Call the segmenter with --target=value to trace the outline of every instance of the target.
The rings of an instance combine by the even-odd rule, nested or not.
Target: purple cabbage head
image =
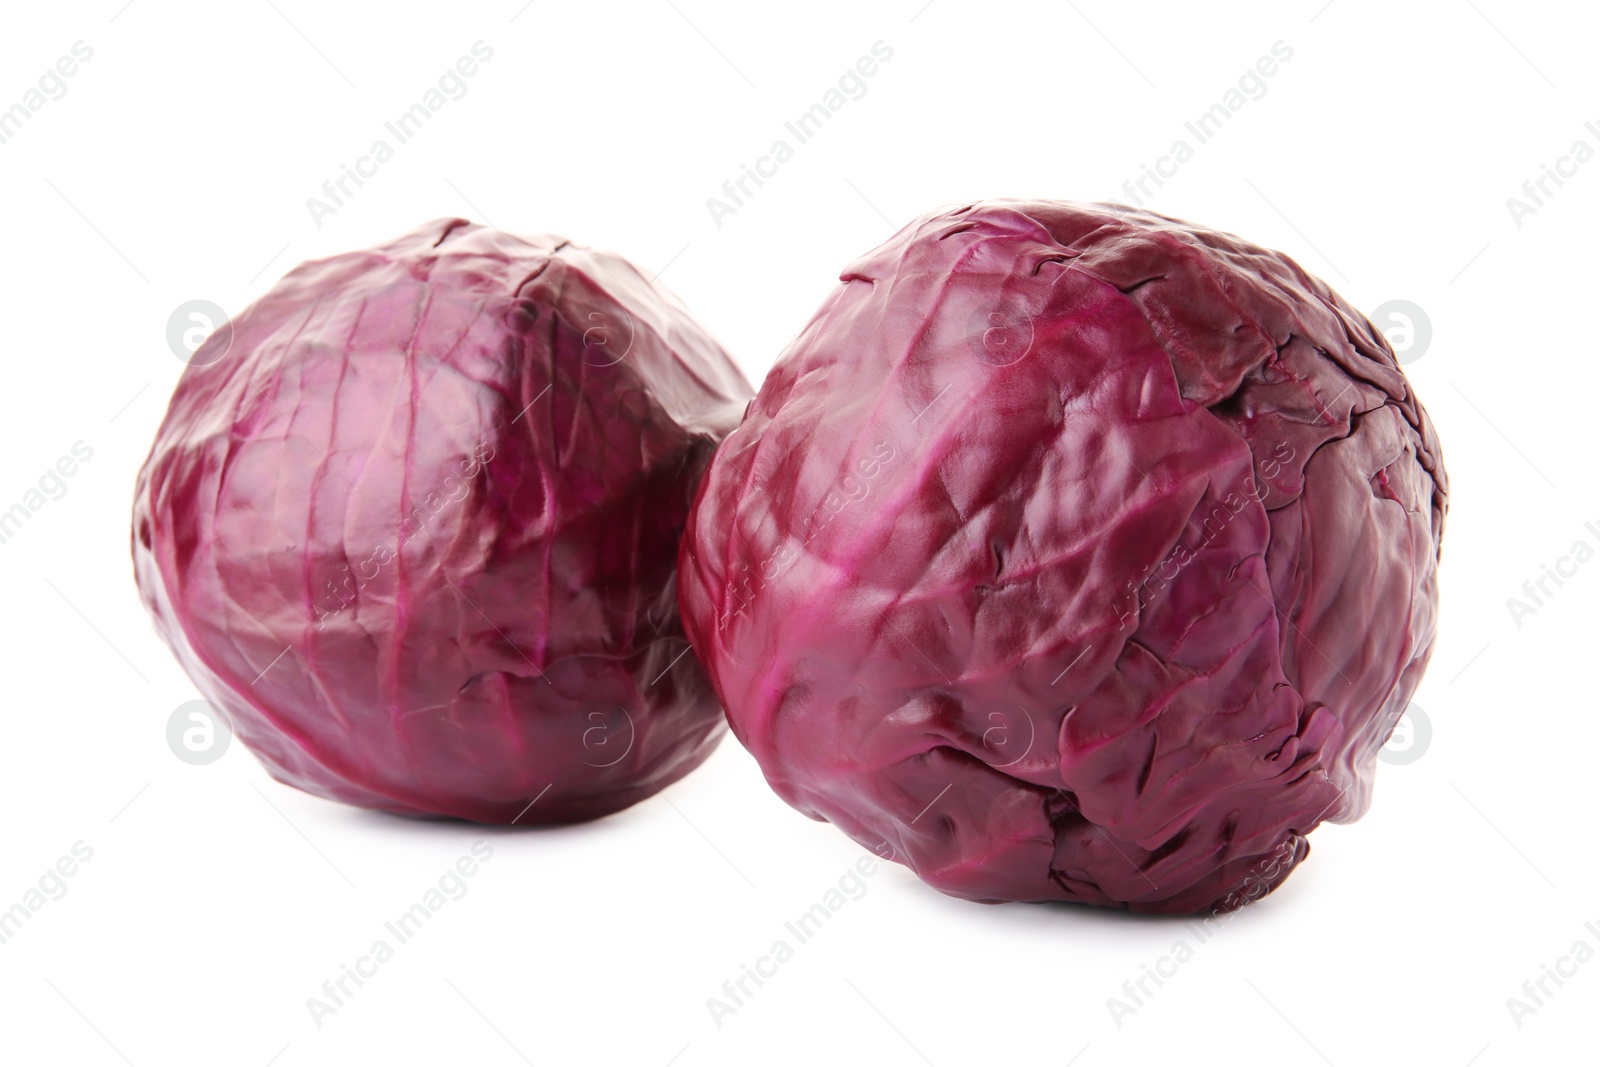
[[[395,812],[518,824],[582,820],[622,809],[694,769],[720,740],[722,714],[681,630],[674,597],[677,546],[694,489],[717,442],[735,423],[751,389],[720,347],[669,294],[620,257],[547,236],[522,241],[460,220],[440,220],[384,246],[300,265],[234,321],[198,350],[181,380],[137,485],[132,538],[137,583],[160,631],[204,695],[227,714],[236,733],[278,779],[324,797]]]
[[[925,216],[844,270],[839,286],[784,354],[712,464],[689,520],[678,581],[685,624],[739,737],[789,804],[904,862],[940,891],[983,902],[1064,900],[1174,914],[1235,907],[1274,888],[1307,853],[1306,835],[1322,821],[1352,822],[1368,808],[1375,759],[1420,680],[1435,638],[1439,549],[1448,492],[1437,437],[1386,341],[1359,312],[1285,256],[1218,232],[1123,206],[998,200]]]

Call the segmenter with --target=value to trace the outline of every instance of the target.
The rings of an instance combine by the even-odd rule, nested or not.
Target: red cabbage
[[[671,296],[620,257],[547,236],[524,241],[458,220],[440,220],[384,246],[298,266],[231,324],[231,349],[197,352],[182,378],[137,485],[132,534],[137,583],[159,629],[197,685],[277,779],[321,796],[388,811],[502,823],[562,822],[596,817],[625,807],[694,769],[721,739],[722,715],[682,632],[673,595],[677,546],[693,491],[716,443],[735,423],[751,390],[725,353]],[[205,343],[226,346],[226,330]]]
[[[979,901],[1064,900],[1174,914],[1235,907],[1276,887],[1307,853],[1306,835],[1322,821],[1352,822],[1368,808],[1375,759],[1425,670],[1437,625],[1437,565],[1448,491],[1436,434],[1382,335],[1354,308],[1284,255],[1185,222],[1118,206],[998,200],[925,216],[844,270],[840,285],[785,353],[710,466],[689,521],[678,578],[685,625],[740,738],[785,801],[904,863],[940,891]]]

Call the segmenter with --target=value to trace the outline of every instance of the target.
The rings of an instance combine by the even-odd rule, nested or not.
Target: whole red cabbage
[[[674,600],[675,553],[692,494],[716,443],[736,421],[751,389],[720,347],[671,296],[620,257],[547,236],[524,241],[458,220],[440,220],[384,246],[300,265],[233,322],[194,353],[138,480],[133,521],[135,577],[159,629],[205,696],[228,713],[236,733],[279,780],[326,797],[389,811],[503,823],[577,821],[622,809],[695,768],[720,740],[722,715],[682,632]]]
[[[1286,257],[1224,234],[1123,206],[999,200],[923,217],[844,271],[841,284],[772,370],[740,426],[720,448],[691,513],[678,580],[685,624],[739,737],[789,804],[904,862],[941,891],[979,901],[1066,900],[1174,914],[1232,907],[1273,889],[1308,852],[1305,836],[1322,820],[1354,821],[1368,806],[1375,759],[1418,682],[1433,646],[1446,482],[1436,435],[1385,341],[1360,313]]]

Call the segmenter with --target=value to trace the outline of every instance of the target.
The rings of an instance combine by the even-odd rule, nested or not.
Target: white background
[[[17,902],[79,840],[94,854],[0,951],[0,1057],[10,1063],[267,1065],[465,1062],[480,1064],[1033,1063],[1592,1063],[1600,961],[1585,964],[1518,1026],[1506,1002],[1581,939],[1600,950],[1600,871],[1589,814],[1596,745],[1594,561],[1519,620],[1506,603],[1580,540],[1600,548],[1595,482],[1595,246],[1600,160],[1584,165],[1518,226],[1506,201],[1581,138],[1600,149],[1594,13],[1574,4],[1339,1],[1213,5],[924,2],[758,5],[726,1],[347,3],[107,1],[9,6],[0,44],[0,109],[14,103],[80,39],[94,54],[0,151],[6,353],[0,424],[0,511],[16,502],[80,439],[94,454],[0,551],[7,727],[0,755],[0,910]],[[412,822],[349,809],[276,785],[238,744],[213,766],[189,767],[167,750],[165,722],[195,692],[153,633],[133,589],[127,531],[131,486],[182,366],[164,341],[172,309],[200,297],[236,313],[296,262],[385,240],[437,216],[461,215],[514,232],[550,231],[621,252],[664,277],[758,380],[850,261],[929,208],[991,196],[1113,198],[1281,39],[1294,55],[1148,205],[1285,250],[1366,311],[1400,298],[1426,309],[1433,340],[1406,368],[1441,433],[1452,491],[1442,567],[1443,622],[1432,668],[1415,697],[1433,728],[1421,758],[1382,766],[1370,815],[1314,833],[1312,855],[1280,890],[1202,943],[1184,923],[1076,907],[978,906],[943,897],[891,866],[719,1028],[706,1006],[866,853],[778,802],[736,741],[660,798],[588,827],[519,832]],[[357,195],[317,227],[305,204],[481,38],[494,57]],[[481,838],[495,850],[468,888],[319,1028],[306,1005]],[[717,227],[705,203],[881,39],[894,56],[754,197]],[[1196,952],[1119,1026],[1106,1002],[1184,939]]]

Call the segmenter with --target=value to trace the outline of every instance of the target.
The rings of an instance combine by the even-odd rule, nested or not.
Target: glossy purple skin
[[[725,353],[672,297],[620,257],[546,236],[524,241],[460,220],[439,220],[385,246],[300,265],[233,322],[231,349],[218,332],[194,356],[178,387],[137,485],[132,538],[137,582],[159,630],[206,698],[226,711],[238,736],[278,780],[325,797],[393,812],[522,825],[591,819],[627,807],[687,773],[706,758],[722,735],[722,713],[682,633],[673,596],[677,546],[692,494],[717,441],[734,425],[751,389]]]
[[[1227,235],[1118,205],[998,200],[925,216],[858,261],[769,375],[738,429],[721,446],[695,501],[680,567],[680,609],[734,728],[780,796],[955,896],[986,902],[1064,900],[1170,914],[1233,908],[1272,890],[1307,853],[1306,835],[1323,820],[1352,822],[1368,808],[1375,758],[1417,686],[1433,645],[1446,482],[1437,439],[1385,340],[1361,314],[1287,258]]]

